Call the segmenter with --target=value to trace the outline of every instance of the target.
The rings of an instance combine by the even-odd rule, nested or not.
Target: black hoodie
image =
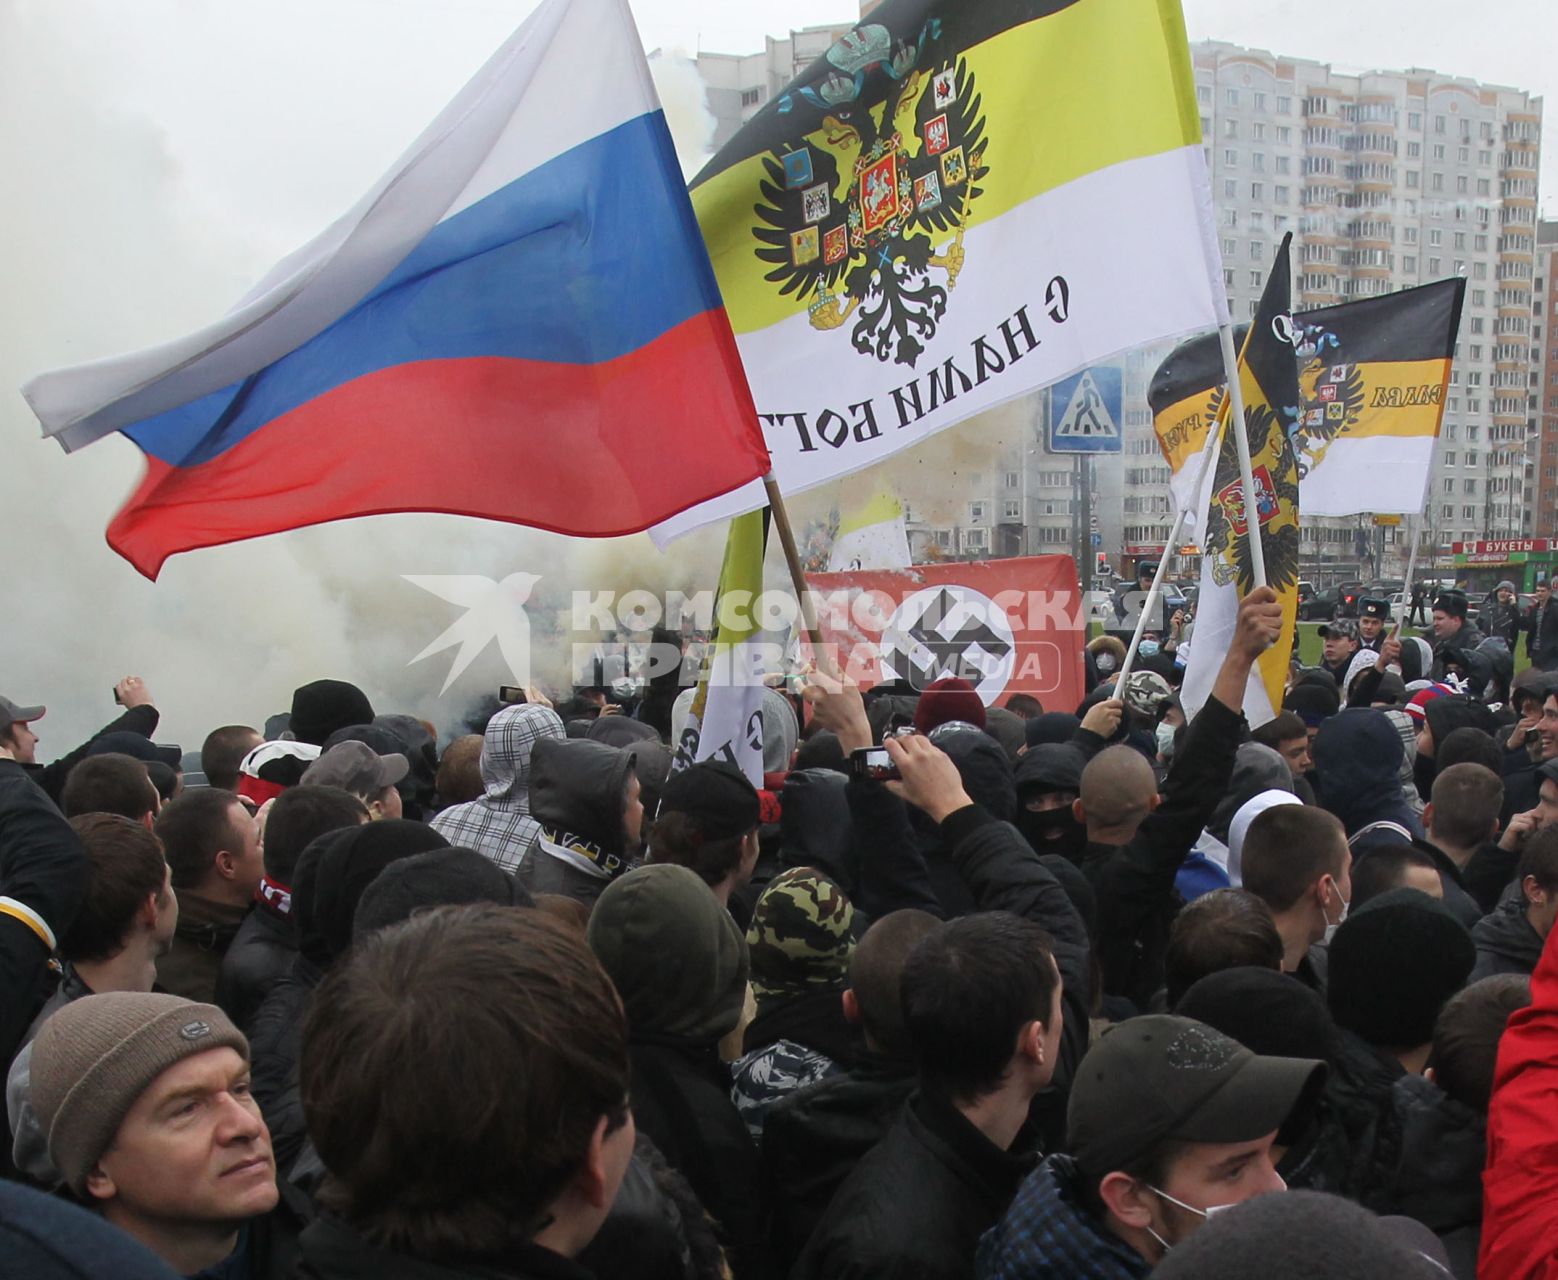
[[[636,760],[636,753],[587,739],[544,739],[537,741],[531,753],[530,815],[542,828],[515,872],[516,882],[532,894],[554,893],[592,904],[607,884],[630,868],[635,850],[627,850],[623,818],[625,790]]]

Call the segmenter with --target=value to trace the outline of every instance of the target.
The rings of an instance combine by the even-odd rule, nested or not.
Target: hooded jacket
[[[737,1279],[775,1274],[770,1247],[766,1180],[755,1144],[729,1094],[729,1074],[718,1056],[718,1042],[738,1025],[746,995],[749,961],[745,940],[731,916],[696,872],[674,864],[650,864],[622,875],[601,892],[588,925],[588,941],[619,992],[628,1021],[633,1109],[637,1124],[692,1186],[720,1227],[722,1242],[731,1250]]]
[[[552,709],[535,704],[523,704],[502,709],[488,723],[479,760],[485,793],[478,799],[443,810],[430,824],[453,845],[476,850],[507,870],[513,871],[540,831],[530,812],[531,760],[537,741],[565,738],[562,721]]]
[[[947,755],[956,766],[966,792],[984,811],[1005,823],[1016,817],[1017,804],[1012,769],[998,743],[986,733],[970,725],[949,722],[931,733],[931,741]],[[975,911],[973,899],[953,863],[940,831],[916,810],[911,811],[931,884],[948,918]]]
[[[828,876],[854,898],[859,874],[859,862],[846,792],[848,776],[831,768],[816,767],[787,772],[781,794],[780,841],[781,860],[786,867],[813,867]]]
[[[1375,821],[1397,822],[1415,838],[1423,836],[1420,820],[1404,800],[1398,775],[1405,751],[1399,733],[1382,712],[1373,709],[1349,708],[1328,719],[1317,732],[1313,751],[1321,805],[1342,821],[1349,837]]]
[[[1504,1280],[1558,1275],[1558,1128],[1551,1120],[1558,1103],[1558,928],[1550,933],[1531,979],[1531,1005],[1512,1014],[1501,1039],[1487,1126],[1488,1161],[1483,1176],[1483,1225],[1477,1275]]]
[[[1077,821],[1069,805],[1042,811],[1028,811],[1028,801],[1058,792],[1068,792],[1074,797],[1080,793],[1080,778],[1088,760],[1084,751],[1073,744],[1044,742],[1029,748],[1017,762],[1013,773],[1018,802],[1014,824],[1039,855],[1056,854],[1078,864],[1086,847],[1086,826]]]
[[[1230,866],[1230,831],[1234,819],[1247,802],[1268,792],[1292,793],[1294,788],[1292,770],[1277,751],[1258,743],[1248,742],[1239,746],[1235,756],[1233,773],[1226,791],[1216,807],[1176,879],[1181,894],[1187,901],[1207,890],[1204,871],[1198,886],[1193,872],[1198,863],[1211,863],[1221,874],[1221,884],[1230,885],[1235,868]]]
[[[1531,974],[1542,956],[1543,940],[1527,919],[1524,894],[1519,894],[1500,905],[1476,923],[1471,932],[1477,958],[1468,982],[1475,982],[1483,978],[1501,974]]]
[[[1517,596],[1507,604],[1498,598],[1497,591],[1506,589],[1514,593],[1514,583],[1506,581],[1498,584],[1494,591],[1479,610],[1477,626],[1486,636],[1503,639],[1507,645],[1513,646],[1521,626],[1521,615]]]
[[[158,989],[199,1002],[210,1003],[214,1001],[225,957],[249,909],[202,896],[187,890],[178,890],[179,913],[174,935],[168,950],[155,961]]]
[[[531,754],[530,811],[539,831],[516,873],[516,881],[533,895],[552,892],[592,904],[609,882],[629,869],[631,852],[627,848],[622,814],[627,783],[636,761],[636,753],[586,739],[546,738],[536,743]]]

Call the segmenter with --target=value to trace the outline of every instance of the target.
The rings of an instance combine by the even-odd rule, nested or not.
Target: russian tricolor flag
[[[194,335],[147,351],[41,375],[22,389],[44,427],[68,451],[119,431],[147,455],[147,476],[108,528],[109,544],[151,578],[170,554],[350,516],[422,509],[497,518],[587,537],[632,533],[765,474],[769,460],[734,341],[626,0],[547,0],[348,215],[279,265],[225,317]]]

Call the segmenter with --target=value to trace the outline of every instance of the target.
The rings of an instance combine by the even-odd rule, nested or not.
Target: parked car
[[[1358,616],[1359,604],[1366,592],[1364,584],[1360,581],[1349,581],[1338,584],[1338,598],[1336,615],[1345,618],[1354,618]]]
[[[1340,589],[1333,585],[1316,592],[1308,600],[1300,600],[1297,610],[1297,620],[1305,622],[1318,622],[1329,621],[1336,617],[1340,604]]]

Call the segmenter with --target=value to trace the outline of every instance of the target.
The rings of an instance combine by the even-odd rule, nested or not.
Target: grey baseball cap
[[[380,755],[362,741],[350,740],[339,743],[323,753],[302,775],[300,785],[321,785],[338,787],[361,797],[370,798],[401,781],[409,771],[410,761],[402,754]]]
[[[7,730],[14,722],[26,723],[40,719],[45,715],[46,709],[43,705],[31,706],[22,706],[3,696],[0,696],[0,732]]]

